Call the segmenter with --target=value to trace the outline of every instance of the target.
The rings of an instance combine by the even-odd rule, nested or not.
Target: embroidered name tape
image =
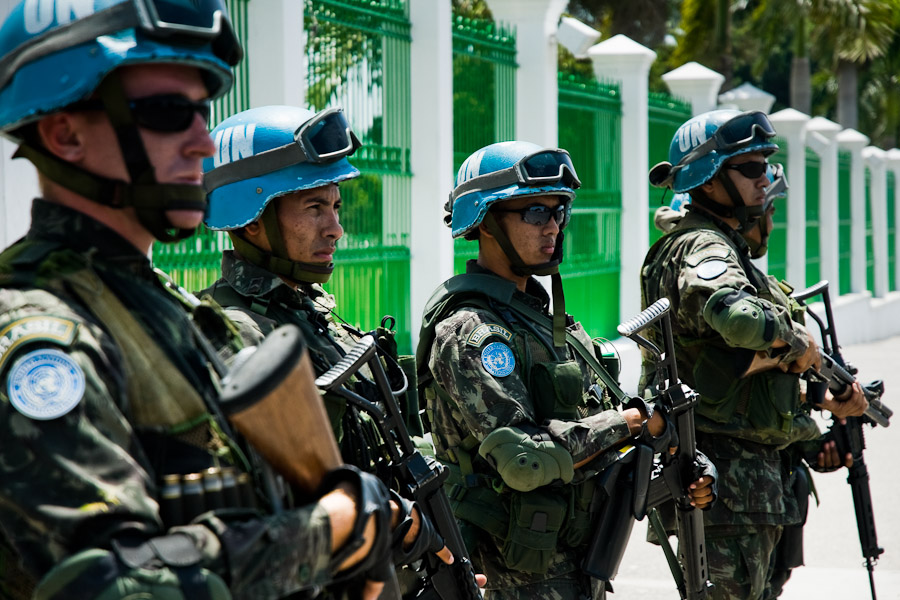
[[[0,331],[0,371],[2,371],[6,360],[11,356],[16,348],[25,343],[35,341],[47,341],[67,347],[73,342],[77,327],[75,322],[67,319],[43,315],[22,318],[8,325]]]
[[[471,332],[466,341],[467,344],[478,347],[490,336],[500,336],[508,342],[512,339],[513,333],[501,326],[496,324],[480,324],[475,330]]]

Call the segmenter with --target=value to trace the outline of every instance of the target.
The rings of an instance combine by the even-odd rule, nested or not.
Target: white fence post
[[[887,168],[885,152],[881,149],[873,146],[868,146],[862,150],[862,155],[870,170],[870,195],[873,237],[874,280],[873,291],[874,297],[884,297],[888,290],[888,260],[887,203]]]
[[[718,95],[720,107],[733,106],[742,111],[758,110],[768,114],[775,100],[775,96],[747,82],[738,87]]]
[[[787,212],[786,225],[786,280],[794,285],[804,287],[806,280],[806,136],[805,128],[811,117],[794,109],[788,108],[773,114],[770,118],[778,133],[787,140],[787,175],[789,186],[786,205]]]
[[[865,238],[866,232],[866,222],[865,163],[862,156],[862,150],[869,144],[869,138],[863,134],[853,129],[845,129],[838,134],[836,138],[841,148],[851,152],[850,185],[851,219],[851,291],[855,293],[865,292],[867,287],[866,248]]]
[[[245,59],[252,62],[249,70],[251,107],[274,105],[306,106],[306,42],[307,34],[304,24],[304,3],[296,0],[255,0],[247,3],[248,17],[248,38]],[[248,50],[252,47],[252,55]]]
[[[558,143],[558,53],[556,33],[559,20],[569,0],[489,0],[488,4],[496,21],[514,25],[516,29],[518,69],[516,75],[516,139],[528,141],[547,147],[556,147]]]
[[[725,79],[724,76],[696,62],[689,62],[661,76],[672,94],[691,102],[692,112],[694,116],[713,110],[717,107],[717,99],[719,90]]]
[[[649,243],[648,215],[649,209],[649,192],[647,180],[649,143],[648,112],[648,79],[650,66],[656,57],[656,53],[623,35],[617,35],[588,49],[598,80],[611,79],[620,83],[622,113],[621,128],[621,187],[622,207],[620,241],[620,317],[623,321],[640,311],[640,291],[637,283],[639,271]]]
[[[450,0],[412,0],[410,6],[411,34],[411,76],[415,84],[411,89],[411,169],[413,175],[411,185],[410,280],[410,306],[413,323],[420,323],[426,302],[435,288],[453,274],[453,241],[448,228],[443,225],[444,205],[453,184],[453,154],[452,13]],[[413,349],[418,341],[418,327],[411,327]]]
[[[840,125],[821,117],[814,117],[806,125],[806,143],[820,157],[819,182],[819,228],[820,250],[820,275],[822,279],[828,280],[834,290],[839,289],[839,217],[838,194],[838,144],[835,138],[841,129]]]

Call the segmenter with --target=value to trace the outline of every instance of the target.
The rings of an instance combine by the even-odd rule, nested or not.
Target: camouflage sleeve
[[[446,391],[456,405],[451,412],[461,420],[457,425],[481,442],[487,435],[501,427],[525,426],[548,433],[569,452],[576,463],[628,437],[628,428],[622,415],[615,410],[605,411],[576,421],[552,420],[542,423],[537,423],[531,396],[518,364],[507,374],[491,374],[484,362],[483,357],[487,344],[475,345],[469,341],[471,334],[484,323],[496,323],[497,319],[484,311],[463,309],[437,325],[436,336],[429,365],[437,383]]]
[[[165,535],[157,502],[157,476],[151,469],[128,417],[127,377],[120,354],[108,335],[65,302],[43,291],[0,290],[0,517],[0,558],[4,564],[18,564],[26,579],[35,582],[64,558],[89,548],[110,548],[111,540],[126,529],[148,538]],[[264,591],[277,584],[291,591],[326,580],[330,575],[325,568],[330,557],[330,525],[320,506],[310,505],[275,516],[261,517],[255,514],[237,523],[219,518],[217,527],[196,525],[190,527],[207,564],[233,585],[257,586]],[[264,598],[284,595],[267,593],[254,596]],[[250,569],[250,565],[264,565],[264,569]]]
[[[734,250],[715,234],[701,235],[695,238],[681,260],[677,281],[680,302],[677,317],[680,324],[699,337],[707,337],[715,332],[733,347],[761,350],[769,349],[778,338],[790,345],[790,358],[803,353],[807,343],[806,330],[802,325],[793,321],[788,307],[779,305],[758,297],[758,292],[751,282]]]

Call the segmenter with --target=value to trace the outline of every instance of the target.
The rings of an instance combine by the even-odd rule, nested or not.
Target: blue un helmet
[[[193,232],[184,230],[174,233],[164,214],[167,209],[205,210],[205,197],[200,186],[158,184],[137,130],[139,126],[159,131],[180,131],[190,126],[195,113],[208,114],[208,103],[192,103],[179,96],[155,97],[152,106],[127,99],[115,71],[119,66],[152,63],[175,63],[199,68],[212,100],[230,89],[233,79],[231,68],[240,61],[243,51],[231,27],[223,0],[96,0],[78,3],[68,0],[25,0],[14,7],[0,30],[0,133],[22,143],[15,156],[29,158],[47,178],[91,200],[114,207],[134,206],[143,225],[161,240],[179,239]],[[43,150],[29,126],[46,115],[62,110],[105,110],[116,132],[132,182],[114,181],[86,171]]]
[[[676,131],[669,149],[669,161],[656,164],[649,173],[650,182],[653,186],[670,188],[676,193],[691,192],[695,202],[721,217],[736,217],[740,223],[740,231],[745,231],[751,227],[762,213],[759,207],[746,207],[742,197],[729,177],[724,176],[722,168],[728,160],[739,155],[759,151],[767,157],[779,148],[771,139],[775,136],[775,130],[765,113],[758,111],[741,112],[736,110],[722,109],[701,114],[687,121]],[[734,205],[727,207],[714,202],[694,190],[718,176]]]
[[[317,113],[302,108],[287,106],[266,106],[241,112],[220,123],[212,132],[216,148],[214,156],[203,161],[204,187],[208,193],[209,209],[205,222],[210,229],[234,231],[260,219],[273,250],[266,252],[247,241],[237,230],[231,236],[236,250],[248,261],[272,272],[296,281],[323,283],[330,277],[333,267],[301,263],[289,260],[272,200],[291,193],[337,183],[357,177],[361,173],[346,160],[361,146],[340,108],[327,109]]]
[[[452,236],[472,239],[482,221],[510,261],[510,268],[516,275],[550,275],[554,301],[553,312],[554,319],[553,332],[554,344],[562,347],[565,343],[565,316],[564,299],[559,267],[563,259],[563,231],[569,220],[576,189],[581,185],[568,152],[561,149],[549,149],[523,140],[491,144],[477,151],[467,158],[458,171],[455,187],[451,193],[446,207],[450,214],[445,219],[451,227]],[[518,254],[506,234],[500,227],[490,210],[493,205],[521,196],[556,195],[565,199],[558,217],[554,215],[560,228],[554,253],[549,261],[538,265],[526,265]],[[529,215],[523,213],[523,218],[527,220]],[[543,223],[549,222],[545,216]]]

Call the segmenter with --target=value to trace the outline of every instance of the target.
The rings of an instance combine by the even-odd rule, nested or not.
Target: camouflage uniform
[[[222,434],[223,428],[205,409],[216,402],[217,389],[208,367],[209,362],[192,335],[189,310],[158,278],[146,257],[116,233],[79,212],[37,199],[32,210],[32,227],[26,238],[0,254],[0,461],[0,597],[31,598],[31,588],[49,570],[66,557],[91,548],[108,548],[127,533],[140,539],[171,539],[173,531],[160,517],[160,484],[165,474],[198,472],[209,467],[232,465],[243,471],[248,468],[237,445]],[[327,513],[314,505],[267,517],[247,508],[210,512],[182,528],[201,555],[201,566],[223,576],[235,597],[276,598],[322,583],[330,575],[331,535]],[[22,380],[12,378],[23,358],[36,350],[56,356],[74,372],[84,373],[84,394],[70,412],[48,421],[28,418],[10,403]],[[180,409],[189,404],[182,397],[174,403],[161,374],[135,369],[136,359],[120,346],[129,334],[110,330],[108,316],[94,314],[105,291],[123,305],[144,338],[157,343],[173,376],[182,377],[201,400],[182,422],[166,422],[171,415],[157,405]],[[230,343],[223,320],[212,311],[196,309],[193,316],[200,326],[202,313],[219,345]],[[76,289],[87,281],[95,283],[90,289]]]
[[[531,277],[523,294],[512,282],[499,277],[470,261],[466,273],[447,281],[435,294],[427,307],[417,356],[437,457],[449,467],[448,495],[465,534],[475,567],[488,576],[486,598],[541,598],[567,600],[604,597],[603,583],[589,578],[579,569],[590,537],[592,521],[589,511],[595,483],[589,479],[610,463],[610,453],[605,453],[577,472],[569,485],[556,483],[527,492],[516,492],[503,483],[496,469],[476,452],[485,437],[502,427],[515,427],[561,444],[576,463],[614,445],[629,436],[628,426],[604,388],[598,396],[586,393],[599,379],[570,341],[563,351],[552,347],[552,318],[547,314],[549,298],[542,286]],[[488,346],[499,343],[511,349],[515,366],[506,376],[492,375],[482,361]],[[580,324],[568,317],[567,330],[596,361],[593,343]],[[540,526],[528,516],[550,515]]]
[[[747,348],[729,346],[724,337],[735,323],[727,322],[714,329],[703,313],[711,296],[726,287],[758,297],[768,315],[766,337],[769,344],[779,338],[789,343],[780,356],[781,364],[788,365],[804,353],[808,345],[802,307],[789,298],[790,287],[759,271],[749,260],[749,250],[743,238],[726,224],[697,210],[690,210],[683,219],[669,211],[659,219],[668,223],[668,233],[649,250],[641,272],[643,307],[664,296],[671,301],[679,375],[702,396],[696,414],[698,448],[711,459],[719,471],[719,501],[705,515],[707,550],[714,598],[767,599],[777,597],[781,585],[771,585],[776,566],[776,548],[785,527],[801,522],[800,500],[793,491],[796,463],[788,445],[820,439],[820,432],[809,414],[809,406],[801,404],[799,375],[775,369],[741,378],[757,351],[764,350],[774,357],[780,352],[763,347]],[[641,389],[652,386],[654,363],[645,355]]]

